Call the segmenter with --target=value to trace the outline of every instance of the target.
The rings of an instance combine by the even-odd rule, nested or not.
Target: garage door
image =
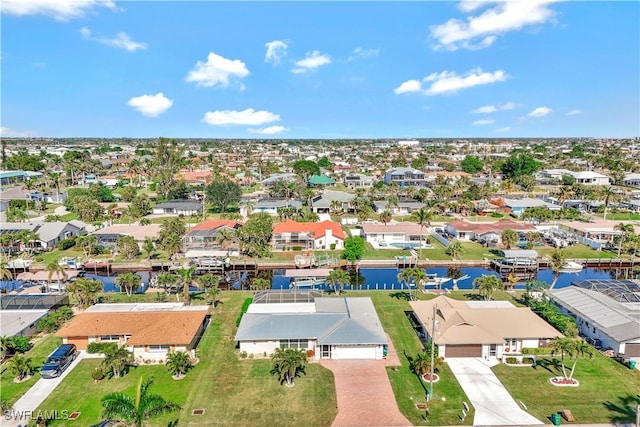
[[[66,342],[68,344],[75,344],[78,350],[86,350],[87,348],[88,342],[88,338],[86,337],[67,337]]]
[[[446,357],[482,357],[482,344],[474,345],[468,344],[470,345],[446,345]]]
[[[630,357],[639,357],[640,355],[640,343],[626,343],[625,346],[625,350],[624,352],[625,356]]]

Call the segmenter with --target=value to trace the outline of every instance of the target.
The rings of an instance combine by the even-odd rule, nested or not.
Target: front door
[[[495,344],[490,344],[489,352],[489,356],[492,357],[496,357],[497,351],[497,345]]]
[[[331,357],[331,346],[329,345],[322,345],[322,347],[321,358],[326,359],[330,359]]]

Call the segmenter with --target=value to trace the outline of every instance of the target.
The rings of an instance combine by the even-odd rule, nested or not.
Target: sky
[[[581,137],[614,138],[640,136],[640,1],[563,1],[551,0],[499,1],[487,0],[387,2],[272,2],[40,0],[1,0],[1,136],[60,137],[116,137],[332,139],[349,138],[450,138]]]

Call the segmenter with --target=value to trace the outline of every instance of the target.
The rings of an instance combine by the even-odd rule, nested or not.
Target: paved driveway
[[[336,427],[353,426],[408,426],[412,424],[400,413],[386,372],[384,360],[323,360],[319,362],[334,373],[335,384],[337,396],[338,413],[332,425]]]
[[[53,379],[40,379],[13,405],[13,419],[5,415],[0,423],[3,427],[27,425],[30,416],[76,366],[83,359],[89,357],[95,357],[94,355],[90,355],[84,351],[80,351],[76,358],[63,373],[61,376]],[[56,409],[60,411],[67,408],[47,408],[47,410],[52,411]],[[22,420],[18,419],[22,416]]]
[[[475,410],[475,415],[473,425],[534,425],[543,423],[523,410],[515,401],[490,369],[490,365],[483,358],[446,358],[447,363],[470,400]]]

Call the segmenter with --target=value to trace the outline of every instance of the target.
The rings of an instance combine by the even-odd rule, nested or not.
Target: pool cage
[[[581,288],[598,292],[609,297],[618,302],[623,303],[640,303],[640,282],[631,280],[599,279],[590,279],[572,283]]]
[[[323,296],[323,290],[309,290],[273,289],[269,290],[257,291],[254,295],[253,302],[254,304],[285,303],[313,303],[315,299]]]

